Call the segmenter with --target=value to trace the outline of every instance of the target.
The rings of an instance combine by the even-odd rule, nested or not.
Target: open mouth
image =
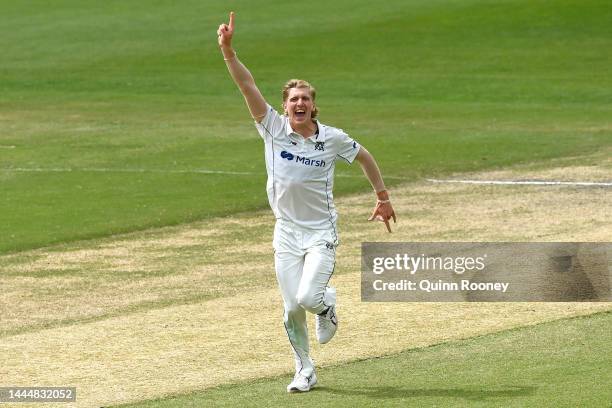
[[[295,112],[295,117],[299,119],[301,119],[305,118],[306,112],[304,109],[297,109]]]

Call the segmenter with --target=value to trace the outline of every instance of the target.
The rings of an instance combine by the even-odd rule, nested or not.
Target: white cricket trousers
[[[284,325],[294,353],[296,372],[307,377],[311,376],[314,371],[314,364],[309,355],[308,331],[306,317],[306,311],[315,314],[320,313],[336,302],[336,293],[334,288],[328,287],[328,283],[332,275],[335,264],[335,248],[337,243],[335,230],[309,230],[298,227],[287,221],[277,220],[275,227],[273,244],[275,251],[275,268],[277,278],[284,303]]]

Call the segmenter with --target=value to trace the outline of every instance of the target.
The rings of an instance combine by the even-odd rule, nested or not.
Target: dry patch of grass
[[[2,344],[3,364],[0,374],[8,384],[68,384],[78,386],[79,406],[95,406],[153,398],[162,395],[198,390],[220,384],[285,373],[292,370],[291,352],[281,323],[282,307],[277,289],[268,289],[212,300],[198,304],[167,307],[65,328],[58,328],[4,338]],[[312,339],[314,359],[325,366],[361,358],[391,354],[404,349],[429,345],[452,339],[459,339],[553,319],[591,313],[611,308],[609,304],[449,303],[364,304],[360,300],[360,283],[357,274],[346,274],[334,278],[339,289],[341,329],[330,345],[320,346]]]
[[[214,220],[0,257],[3,291],[0,295],[2,336],[0,376],[7,385],[60,384],[78,386],[79,406],[91,406],[144,399],[291,371],[292,358],[281,321],[282,303],[275,283],[271,246],[272,220],[268,210],[251,215]],[[338,253],[337,275],[332,282],[339,290],[341,330],[330,346],[313,346],[314,358],[323,365],[393,353],[397,351],[548,320],[612,309],[610,303],[514,303],[374,304],[361,302],[359,289],[360,247],[361,241],[607,241],[612,234],[612,190],[601,188],[447,185],[414,182],[392,190],[392,198],[400,220],[390,236],[381,224],[365,222],[373,203],[371,194],[351,196],[337,201],[341,214],[342,243]],[[610,160],[594,166],[574,166],[544,170],[524,168],[461,177],[500,178],[558,178],[591,181],[609,178]]]
[[[269,213],[261,212],[252,217],[241,216],[235,219],[220,219],[179,227],[166,228],[116,237],[108,239],[32,251],[0,257],[3,287],[8,288],[0,294],[0,304],[4,312],[0,327],[0,336],[93,318],[114,315],[126,310],[164,306],[171,303],[199,301],[216,297],[233,295],[244,287],[259,287],[272,285],[275,278],[270,273],[274,261],[270,258],[272,223]]]
[[[379,225],[363,227],[363,223],[353,222],[355,218],[363,219],[369,215],[369,208],[362,206],[371,202],[370,197],[354,196],[341,200],[339,205],[343,220],[351,220],[342,223],[345,234],[362,241],[514,241],[578,241],[607,242],[612,234],[610,209],[612,205],[612,188],[557,186],[503,186],[456,184],[439,184],[421,182],[410,184],[391,192],[393,203],[400,220],[394,235],[387,235]],[[481,173],[456,175],[454,179],[513,180],[612,181],[612,159],[608,156],[598,158],[593,165],[564,166],[546,169],[525,167]]]

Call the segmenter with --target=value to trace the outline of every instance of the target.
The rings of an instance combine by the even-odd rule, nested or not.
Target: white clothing
[[[336,229],[337,214],[334,206],[332,193],[336,158],[341,158],[352,164],[361,146],[340,129],[324,125],[317,121],[318,133],[306,139],[292,130],[287,116],[281,115],[268,104],[268,110],[263,120],[255,125],[265,143],[265,158],[268,177],[267,192],[270,205],[277,219],[288,221],[302,228],[319,230]]]
[[[306,313],[321,314],[336,302],[335,289],[327,286],[335,267],[335,249],[339,242],[336,227],[337,216],[332,195],[335,162],[338,157],[352,164],[361,147],[343,131],[317,122],[318,133],[306,138],[294,132],[288,118],[267,105],[267,115],[256,126],[265,143],[265,156],[267,175],[267,191],[269,202],[277,220],[274,233],[275,265],[277,279],[284,303],[284,323],[295,357],[296,373],[309,378],[314,375],[314,364],[309,355],[308,333]]]
[[[336,304],[336,296],[335,289],[327,286],[335,267],[335,257],[334,232],[330,230],[306,230],[282,220],[276,222],[274,234],[275,266],[277,279],[284,302],[284,322],[286,331],[293,349],[297,373],[309,378],[314,372],[314,364],[309,355],[308,332],[306,317],[306,311],[316,314],[320,313],[329,307]]]

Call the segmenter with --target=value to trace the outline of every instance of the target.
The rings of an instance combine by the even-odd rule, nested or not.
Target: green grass
[[[286,376],[238,384],[227,385],[204,391],[160,400],[148,401],[122,407],[158,408],[215,406],[240,407],[284,406],[289,407],[315,406],[322,407],[353,406],[400,407],[489,407],[493,406],[514,407],[608,407],[612,398],[612,344],[609,340],[612,313],[607,312],[586,317],[561,320],[461,341],[455,341],[421,349],[409,350],[397,355],[351,363],[317,370],[320,384],[308,394],[286,395],[285,388],[291,377]]]
[[[496,167],[590,153],[612,144],[612,53],[612,8],[606,0],[420,1],[391,0],[375,6],[369,1],[310,2],[306,14],[302,5],[278,1],[263,4],[241,1],[124,2],[116,0],[96,3],[61,0],[52,3],[36,1],[0,3],[0,201],[0,253],[164,225],[169,225],[266,207],[263,148],[237,89],[231,82],[216,46],[216,28],[230,9],[237,11],[235,49],[253,73],[267,99],[277,106],[281,84],[290,77],[302,77],[316,84],[322,121],[343,128],[373,152],[390,184],[423,176]],[[336,180],[337,195],[369,188],[365,178],[344,178]],[[256,175],[218,175],[174,172],[195,169],[250,172]],[[341,164],[337,173],[359,175],[360,168]],[[12,169],[76,169],[70,172],[21,172]],[[109,169],[105,172],[81,171],[92,168]],[[143,169],[138,173],[122,172],[127,169]]]

